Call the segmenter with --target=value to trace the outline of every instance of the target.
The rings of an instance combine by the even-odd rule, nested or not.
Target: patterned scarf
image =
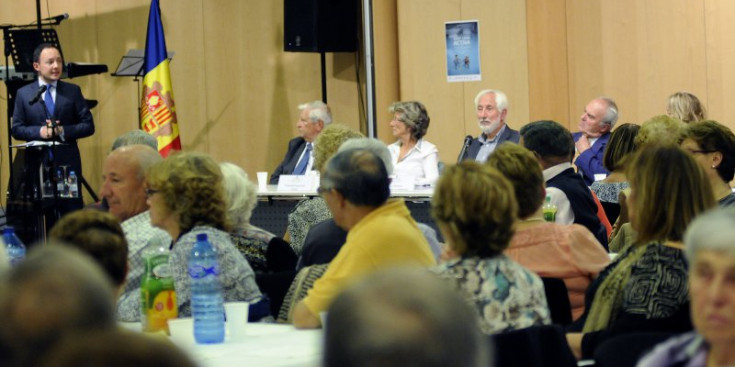
[[[608,275],[602,282],[596,292],[583,328],[583,333],[597,331],[606,329],[614,320],[613,319],[622,305],[623,299],[624,289],[630,277],[633,266],[642,256],[646,251],[647,245],[637,246],[633,245],[626,248],[616,259],[614,268],[610,271]]]

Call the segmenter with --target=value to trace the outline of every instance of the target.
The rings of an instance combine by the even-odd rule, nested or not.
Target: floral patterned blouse
[[[460,290],[466,299],[478,312],[481,330],[487,334],[492,334],[539,325],[551,324],[550,314],[547,304],[542,280],[535,274],[503,255],[499,255],[491,258],[466,257],[453,259],[433,269],[439,276],[450,282]]]

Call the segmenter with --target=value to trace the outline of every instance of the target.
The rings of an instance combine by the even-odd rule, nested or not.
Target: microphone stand
[[[51,156],[48,160],[51,167],[50,177],[49,179],[56,176],[57,169],[56,162],[56,144],[57,146],[56,124],[55,119],[51,115],[46,105],[45,100],[40,100],[36,103],[41,103],[43,109],[44,109],[47,121],[51,121],[51,127],[52,131],[51,138]],[[58,191],[58,182],[52,182],[52,188],[53,192],[52,207],[53,209],[52,214],[56,220],[59,218],[59,204],[60,194]],[[45,227],[41,233],[41,238],[45,244],[47,231]],[[40,199],[43,208],[43,195]],[[46,124],[44,122],[44,127],[48,128]],[[42,158],[41,164],[43,164],[43,160]],[[46,222],[44,220],[44,228]],[[65,177],[61,178],[65,180]],[[45,216],[45,210],[44,212],[44,218]]]

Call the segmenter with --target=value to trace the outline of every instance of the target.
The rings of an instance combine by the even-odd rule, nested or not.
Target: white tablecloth
[[[223,344],[202,345],[191,343],[178,343],[177,345],[202,367],[245,367],[249,366],[268,367],[316,367],[321,364],[322,350],[322,330],[297,330],[291,325],[259,323],[247,323],[247,336],[241,341],[232,341],[227,338]],[[129,329],[136,329],[135,324],[122,325]],[[141,330],[138,322],[136,330]]]

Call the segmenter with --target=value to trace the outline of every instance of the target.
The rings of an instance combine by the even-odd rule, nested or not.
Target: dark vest
[[[597,215],[597,206],[591,194],[591,192],[580,175],[575,172],[573,168],[568,168],[556,176],[546,182],[546,187],[553,187],[558,189],[565,193],[570,203],[571,208],[574,214],[574,223],[582,225],[589,229],[607,251],[608,249],[608,243],[606,230],[600,221]]]

